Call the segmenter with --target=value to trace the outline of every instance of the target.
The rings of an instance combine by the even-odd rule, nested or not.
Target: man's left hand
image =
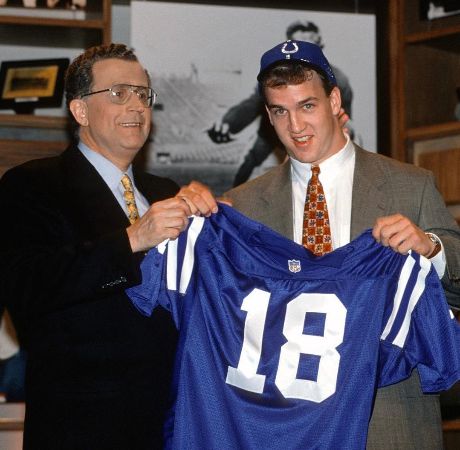
[[[372,233],[375,239],[384,246],[391,247],[393,250],[402,254],[407,254],[409,250],[413,250],[419,254],[427,257],[432,254],[433,250],[435,249],[435,245],[424,232],[409,219],[401,214],[396,214],[390,216],[382,217],[377,220],[373,228]]]

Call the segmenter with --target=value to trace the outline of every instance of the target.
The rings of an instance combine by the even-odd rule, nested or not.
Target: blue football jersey
[[[402,255],[378,244],[368,230],[349,244],[321,257],[316,257],[299,245],[224,205],[220,205],[220,212],[208,218],[196,217],[178,239],[164,243],[149,252],[142,265],[143,283],[127,291],[141,313],[150,315],[158,304],[170,310],[180,331],[174,386],[176,396],[174,410],[168,422],[168,447],[176,449],[283,449],[364,449],[375,389],[406,379],[417,366],[424,392],[436,392],[449,388],[460,376],[460,328],[449,310],[437,275],[428,260],[416,254]]]

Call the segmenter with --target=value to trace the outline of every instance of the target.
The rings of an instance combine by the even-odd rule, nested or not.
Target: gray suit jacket
[[[447,262],[447,269],[443,281],[449,303],[453,306],[460,307],[460,228],[445,206],[443,199],[436,187],[433,174],[426,170],[388,158],[384,156],[369,152],[355,145],[356,155],[356,162],[354,175],[351,220],[351,240],[368,228],[372,228],[377,218],[393,214],[400,213],[410,219],[425,231],[431,231],[440,237],[444,246]],[[261,222],[289,238],[293,239],[293,222],[292,195],[290,173],[291,166],[289,160],[265,174],[243,185],[229,191],[224,195],[232,199],[234,207],[253,219]]]
[[[355,238],[365,230],[373,226],[377,218],[398,213],[405,215],[425,231],[431,231],[440,237],[443,243],[447,260],[447,269],[443,281],[449,303],[460,308],[460,229],[446,208],[443,200],[435,185],[433,174],[409,164],[405,164],[380,155],[368,152],[355,145],[356,159],[353,183],[351,222],[351,239]],[[410,379],[396,385],[378,390],[369,432],[367,449],[427,449],[438,450],[443,447],[438,396],[423,396],[419,386],[418,375],[414,374]],[[253,219],[265,224],[288,238],[293,239],[293,217],[290,161],[288,161],[259,177],[226,193],[233,202],[234,207]]]

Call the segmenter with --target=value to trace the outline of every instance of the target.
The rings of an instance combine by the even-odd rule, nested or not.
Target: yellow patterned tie
[[[135,221],[139,219],[139,215],[135,200],[132,183],[128,175],[126,173],[121,180],[124,190],[123,196],[127,207],[128,215],[128,219],[132,225]]]
[[[316,255],[321,256],[332,251],[332,243],[330,226],[327,206],[325,197],[323,187],[319,179],[320,170],[319,166],[312,166],[312,175],[307,188],[307,193],[304,212],[303,235],[302,244]]]

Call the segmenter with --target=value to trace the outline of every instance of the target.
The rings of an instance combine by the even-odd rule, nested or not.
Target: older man
[[[208,215],[218,209],[214,199],[202,185],[195,183],[181,189],[173,181],[137,171],[131,163],[147,139],[151,126],[152,106],[156,95],[150,85],[149,76],[132,51],[120,43],[90,48],[72,62],[66,77],[66,98],[76,129],[77,140],[59,157],[32,161],[8,171],[0,182],[0,205],[9,217],[1,223],[0,261],[3,281],[2,296],[13,316],[28,353],[26,388],[27,399],[24,444],[25,449],[162,449],[161,432],[164,412],[167,407],[171,368],[176,338],[176,334],[168,313],[159,311],[150,319],[140,316],[126,298],[124,290],[140,281],[139,266],[145,251],[167,238],[174,238],[186,227],[190,214]]]

